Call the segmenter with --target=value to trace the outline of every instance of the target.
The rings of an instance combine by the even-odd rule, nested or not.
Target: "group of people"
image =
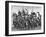
[[[39,12],[36,12],[39,14],[37,14],[34,12],[29,12],[32,14],[28,14],[28,10],[26,13],[24,10],[24,8],[22,12],[20,11],[18,12],[18,16],[15,12],[13,15],[13,24],[15,27],[16,28],[22,30],[26,30],[35,29],[35,27],[41,26],[41,16]],[[26,10],[27,10],[27,9],[26,8]]]

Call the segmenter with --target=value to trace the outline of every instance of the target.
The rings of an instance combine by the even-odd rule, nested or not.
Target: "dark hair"
[[[36,13],[34,12],[30,13],[33,15],[36,15]]]

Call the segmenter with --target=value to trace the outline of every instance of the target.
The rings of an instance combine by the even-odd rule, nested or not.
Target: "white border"
[[[43,31],[44,26],[43,23],[43,16],[44,18],[43,13],[43,5],[35,4],[28,4],[16,3],[9,3],[9,35],[12,34],[21,34],[32,33],[42,33]],[[41,25],[42,23],[41,30],[34,30],[22,31],[11,31],[11,24],[12,26],[11,19],[11,5],[23,6],[41,6],[42,7],[42,11],[41,16],[42,14],[42,19],[41,22],[42,22]]]

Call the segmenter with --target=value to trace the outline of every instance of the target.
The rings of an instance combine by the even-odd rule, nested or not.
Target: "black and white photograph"
[[[12,24],[13,27],[12,28],[13,31],[20,30],[37,30],[41,29],[41,17],[42,17],[40,13],[41,11],[40,12],[41,8],[41,7],[29,6],[20,6],[12,5],[11,10],[12,13],[11,18],[12,22],[11,20]],[[36,9],[37,9],[37,10],[36,11]]]
[[[44,13],[44,3],[37,3],[29,2],[31,3],[27,2],[23,3],[25,2],[9,2],[6,4],[8,9],[7,9],[6,13],[7,11],[8,13],[7,17],[8,16],[7,20],[8,18],[8,26],[7,24],[8,28],[8,32],[7,30],[8,34],[8,35],[12,35],[15,34],[13,35],[18,34],[34,34],[37,33],[35,34],[39,33],[37,34],[44,33],[44,25],[45,27],[44,22],[44,17],[45,19],[44,15],[45,11]],[[7,22],[7,21],[6,20],[6,22]]]

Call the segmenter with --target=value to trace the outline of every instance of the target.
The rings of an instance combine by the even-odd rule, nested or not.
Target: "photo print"
[[[9,13],[9,18],[8,23],[9,21],[9,25],[7,25],[8,27],[8,34],[6,35],[19,35],[23,34],[21,35],[26,34],[37,34],[44,33],[44,26],[45,26],[44,22],[45,18],[44,20],[45,16],[44,18],[45,8],[44,10],[45,6],[44,8],[45,4],[43,3],[37,3],[27,2],[23,3],[25,2],[20,2],[14,1],[16,2],[12,1],[14,2],[9,1],[9,3],[7,0],[8,8],[9,9],[7,9]]]
[[[29,6],[18,6],[12,5],[11,9],[12,15],[11,19],[12,17],[12,23],[13,23],[12,27],[13,25],[12,29],[13,31],[16,30],[36,30],[41,29],[41,17],[42,17],[40,13],[41,11],[41,7]]]

